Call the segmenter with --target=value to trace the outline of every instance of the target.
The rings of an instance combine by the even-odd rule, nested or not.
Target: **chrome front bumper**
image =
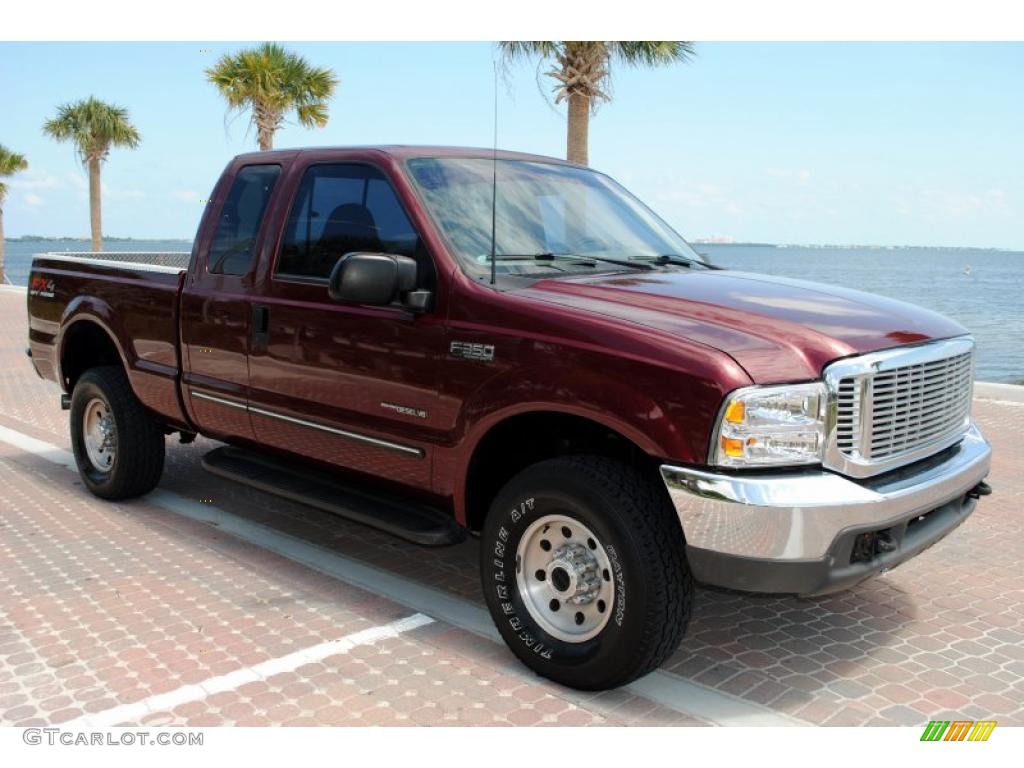
[[[961,442],[937,455],[876,477],[857,481],[822,469],[782,472],[719,473],[691,467],[664,465],[660,469],[682,526],[694,575],[706,583],[752,591],[815,594],[842,589],[914,556],[946,535],[972,512],[976,502],[969,493],[989,474],[991,447],[973,424]],[[866,561],[850,562],[858,534],[880,532],[896,546]]]

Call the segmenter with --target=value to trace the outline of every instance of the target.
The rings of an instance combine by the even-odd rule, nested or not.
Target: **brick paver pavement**
[[[995,448],[991,495],[959,530],[924,555],[854,590],[824,598],[767,597],[700,589],[688,638],[664,667],[670,703],[631,689],[589,695],[567,690],[530,675],[501,644],[441,620],[207,695],[202,692],[167,710],[138,711],[156,695],[180,696],[194,686],[419,613],[432,616],[430,603],[408,608],[173,512],[150,498],[112,505],[85,493],[75,473],[0,440],[0,724],[78,723],[128,705],[136,723],[186,725],[243,724],[697,724],[716,721],[689,692],[711,690],[718,700],[811,723],[920,725],[937,718],[997,719],[1001,724],[1024,725],[1024,539],[1019,511],[1024,494],[1024,450],[1012,438],[1024,432],[1024,406],[978,400],[974,414]],[[203,472],[198,460],[214,443],[200,439],[190,447],[169,440],[167,469],[160,491],[211,504],[237,518],[266,526],[332,555],[368,564],[414,584],[429,586],[480,610],[475,542],[429,551],[330,515],[241,487]],[[58,408],[56,385],[38,380],[25,356],[24,294],[0,289],[0,426],[67,449],[67,414]]]

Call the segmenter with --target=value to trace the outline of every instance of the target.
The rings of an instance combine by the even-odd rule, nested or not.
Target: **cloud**
[[[716,185],[704,183],[690,185],[677,183],[660,190],[659,195],[664,201],[689,207],[702,207],[723,205],[729,201],[729,197],[722,188]]]
[[[118,200],[131,200],[142,199],[146,197],[146,193],[142,190],[131,188],[113,187],[109,186],[105,183],[101,182],[102,193],[105,199]]]
[[[191,189],[183,189],[177,190],[171,193],[174,198],[183,202],[190,203],[197,202],[200,198],[200,193]]]
[[[62,188],[66,186],[65,182],[55,175],[45,170],[34,170],[30,168],[29,170],[18,174],[12,177],[8,183],[12,188],[19,189],[53,189]]]
[[[101,179],[101,194],[104,199],[115,200],[133,200],[145,198],[147,194],[142,190],[132,188],[111,186]],[[85,199],[88,194],[89,185],[87,177],[83,173],[68,171],[64,177],[70,186],[78,192],[80,198]]]
[[[64,176],[65,181],[74,189],[78,191],[81,197],[87,196],[88,192],[88,182],[83,174],[71,171],[67,171]]]
[[[688,182],[675,177],[657,176],[652,190],[646,197],[657,208],[671,215],[686,211],[705,220],[714,215],[720,214],[733,218],[746,215],[747,207],[735,191],[717,184],[699,181]]]
[[[37,207],[41,206],[45,203],[45,199],[34,193],[29,192],[23,195],[23,202],[30,207]]]
[[[770,177],[782,179],[793,180],[801,185],[805,185],[809,183],[812,177],[811,171],[807,169],[769,168],[764,172]]]
[[[920,203],[924,212],[933,217],[947,217],[964,218],[980,213],[1006,213],[1009,209],[1005,191],[999,188],[976,191],[925,188],[920,191]]]

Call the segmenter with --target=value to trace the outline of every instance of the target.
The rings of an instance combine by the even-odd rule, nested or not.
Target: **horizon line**
[[[718,246],[722,247],[745,246],[756,246],[782,248],[797,248],[870,249],[886,250],[890,249],[957,250],[994,251],[1008,253],[1024,253],[1024,248],[1010,248],[995,246],[881,244],[858,243],[854,244],[832,243],[803,243],[756,241],[746,241],[720,242],[713,239],[694,238],[685,240],[692,246]],[[6,242],[66,241],[91,242],[91,236],[62,236],[22,235],[13,237],[4,236]],[[158,241],[194,242],[194,237],[152,237],[118,236],[103,236],[103,240],[133,242]]]

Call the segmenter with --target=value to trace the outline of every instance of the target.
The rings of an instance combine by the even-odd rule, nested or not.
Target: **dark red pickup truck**
[[[497,626],[513,651],[537,672],[571,686],[593,689],[619,685],[653,669],[678,647],[691,610],[693,581],[749,591],[818,594],[848,587],[918,554],[962,522],[985,493],[991,450],[970,419],[975,344],[962,326],[928,310],[850,290],[712,268],[645,205],[601,173],[548,158],[468,149],[384,147],[279,151],[239,156],[225,170],[203,215],[192,252],[178,265],[152,257],[116,262],[111,255],[41,255],[33,263],[28,301],[31,361],[40,375],[62,385],[81,477],[92,492],[110,500],[146,493],[161,479],[166,435],[206,435],[226,443],[203,459],[208,470],[435,546],[479,534],[482,589]]]

